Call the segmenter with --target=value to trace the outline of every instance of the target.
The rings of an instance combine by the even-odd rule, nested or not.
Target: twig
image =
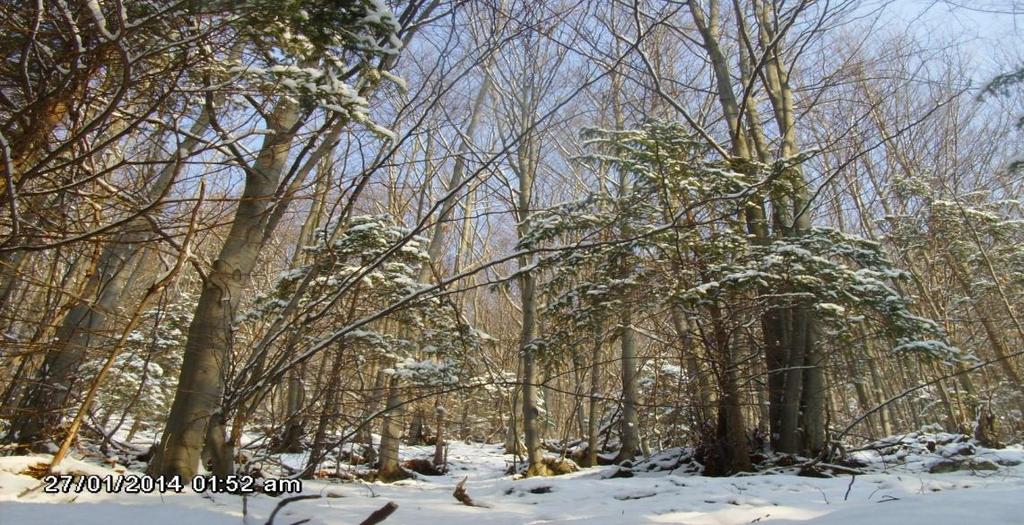
[[[303,500],[314,499],[320,498],[322,496],[318,495],[304,495],[294,496],[282,499],[275,507],[266,521],[265,525],[273,525],[274,519],[279,511],[285,506],[290,503]]]
[[[864,413],[849,424],[832,439],[838,441],[857,425],[866,419],[867,417],[888,405],[916,391],[935,384],[947,379],[975,371],[991,364],[1016,357],[1024,354],[1024,350],[985,361],[965,369],[962,369],[927,382],[909,388],[872,408]]]

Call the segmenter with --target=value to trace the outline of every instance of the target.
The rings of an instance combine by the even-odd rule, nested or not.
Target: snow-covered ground
[[[453,443],[449,453],[451,472],[444,476],[407,480],[390,485],[376,483],[304,481],[304,493],[324,496],[288,504],[276,515],[275,524],[291,524],[308,519],[310,524],[356,525],[387,502],[396,502],[400,508],[384,522],[389,525],[618,524],[697,524],[798,523],[844,525],[865,523],[903,525],[967,524],[972,525],[1024,523],[1024,449],[1018,446],[997,450],[980,449],[962,450],[964,443],[941,445],[932,453],[923,453],[925,438],[910,436],[916,447],[856,454],[869,463],[864,475],[827,478],[800,477],[788,472],[725,478],[706,478],[677,471],[642,473],[626,478],[610,478],[616,467],[601,467],[553,478],[514,479],[503,474],[512,458],[503,455],[499,446]],[[44,524],[105,525],[119,524],[168,525],[263,524],[281,498],[262,495],[243,497],[226,494],[175,494],[153,495],[100,494],[45,494],[36,488],[38,480],[18,473],[43,458],[35,457],[0,457],[0,525]],[[977,467],[937,475],[927,471],[949,456],[975,463]],[[106,467],[68,460],[65,471],[116,474]],[[455,485],[465,477],[467,494],[482,507],[463,506],[452,495]],[[431,448],[407,447],[406,457],[430,457]]]

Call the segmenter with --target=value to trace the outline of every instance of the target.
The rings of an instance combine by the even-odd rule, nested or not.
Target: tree
[[[322,3],[295,2],[286,6],[259,4],[247,15],[260,18],[261,33],[254,42],[265,50],[269,62],[266,68],[246,64],[236,69],[243,74],[277,79],[284,88],[284,93],[270,93],[271,105],[264,117],[269,130],[252,165],[238,152],[235,159],[245,173],[245,186],[230,229],[216,259],[207,273],[189,333],[176,394],[159,449],[148,467],[152,474],[192,478],[199,464],[199,455],[208,433],[216,437],[223,433],[224,419],[209,421],[216,417],[223,389],[225,367],[228,361],[233,322],[247,278],[255,267],[261,248],[276,225],[271,220],[275,197],[286,171],[293,141],[314,107],[321,107],[335,113],[334,118],[368,123],[366,100],[361,96],[371,90],[381,73],[368,61],[374,55],[391,56],[399,51],[397,19],[378,4],[359,0]],[[217,474],[226,475],[232,461],[221,458]],[[342,79],[358,74],[361,80],[355,89]]]

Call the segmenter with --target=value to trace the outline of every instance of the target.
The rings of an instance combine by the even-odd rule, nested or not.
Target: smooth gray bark
[[[272,201],[288,159],[298,117],[298,105],[288,100],[280,100],[272,111],[267,122],[269,130],[254,164],[246,170],[245,185],[234,219],[217,258],[205,277],[202,289],[188,334],[183,362],[173,403],[159,446],[149,465],[149,474],[191,479],[197,471],[209,421],[221,404],[232,334],[232,326],[241,297],[264,244],[266,225]]]

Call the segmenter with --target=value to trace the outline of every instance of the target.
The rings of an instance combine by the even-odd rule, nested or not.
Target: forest
[[[0,522],[9,523],[301,523],[608,523],[1009,523],[1020,519],[1024,490],[1024,57],[1018,27],[1024,4],[1008,0],[1,0],[0,16]]]

